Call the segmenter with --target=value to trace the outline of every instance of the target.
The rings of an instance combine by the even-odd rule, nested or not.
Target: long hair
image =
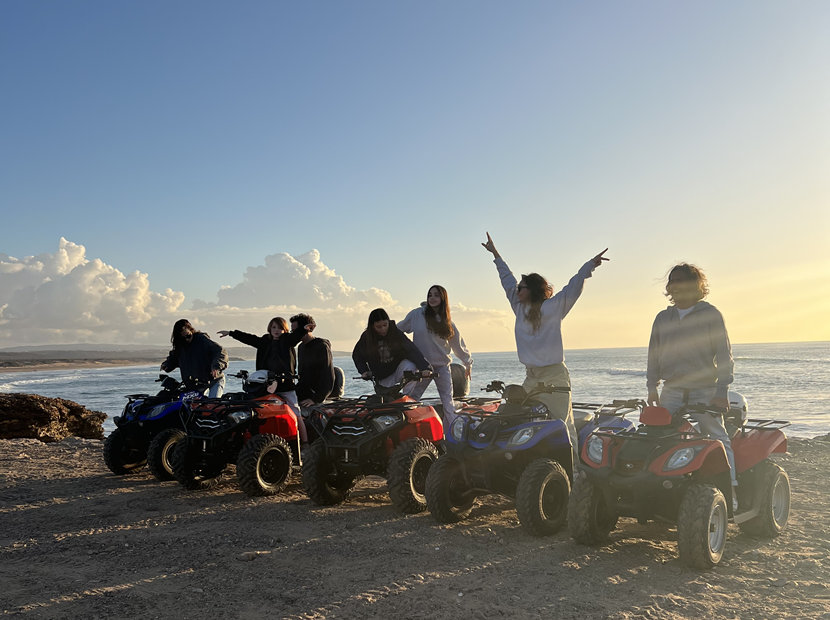
[[[553,295],[553,287],[544,277],[537,273],[532,273],[521,276],[527,287],[530,297],[529,307],[525,313],[525,317],[531,324],[533,329],[533,333],[536,334],[541,326],[541,309],[542,303]]]
[[[682,280],[692,281],[696,284],[698,296],[697,302],[703,299],[709,294],[708,281],[705,275],[701,269],[695,265],[687,263],[681,263],[674,266],[669,272],[666,278],[666,289],[668,288],[668,281],[674,273],[681,276]],[[665,291],[664,296],[671,298],[668,290]]]
[[[371,341],[374,342],[378,340],[377,332],[374,329],[374,323],[385,320],[390,320],[387,312],[382,308],[378,308],[370,312],[368,319],[366,331],[368,334]]]
[[[186,342],[180,335],[182,328],[189,328],[194,333],[198,333],[189,321],[185,319],[180,319],[174,324],[171,336],[171,343],[174,349],[178,348]]]
[[[285,332],[290,332],[290,327],[285,318],[281,317],[274,317],[269,321],[267,329],[267,335],[271,336],[271,329],[274,324],[276,324]]]
[[[434,333],[443,339],[448,340],[452,338],[454,334],[451,317],[447,291],[444,287],[436,284],[430,287],[428,291],[428,296],[434,288],[438,293],[441,299],[441,303],[438,308],[434,309],[428,303],[424,309],[424,314],[428,331]]]

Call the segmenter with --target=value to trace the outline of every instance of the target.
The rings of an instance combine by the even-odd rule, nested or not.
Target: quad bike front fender
[[[745,434],[739,433],[732,441],[732,446],[735,457],[737,474],[740,474],[752,468],[775,452],[782,453],[787,453],[787,439],[785,434],[780,430],[769,431],[753,430]]]
[[[660,477],[670,476],[675,477],[695,472],[699,472],[704,477],[714,476],[729,471],[729,465],[724,446],[720,441],[712,440],[701,440],[694,442],[680,442],[672,449],[654,459],[649,465],[648,470],[653,474]],[[699,450],[695,457],[684,467],[667,471],[663,469],[671,457],[677,452],[689,448]]]

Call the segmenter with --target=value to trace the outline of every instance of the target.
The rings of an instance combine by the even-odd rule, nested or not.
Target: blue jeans
[[[208,390],[208,394],[209,398],[218,398],[222,396],[224,392],[225,382],[225,376],[221,375],[219,378],[212,380],[209,384]]]
[[[719,440],[724,446],[730,467],[732,486],[737,486],[735,459],[730,440],[724,424],[723,417],[706,413],[699,414],[695,413],[690,416],[698,427],[701,433],[711,438]],[[660,394],[660,405],[669,410],[673,415],[682,405],[710,404],[716,393],[716,388],[693,389],[689,390],[688,402],[684,402],[684,388],[670,388],[664,386]]]

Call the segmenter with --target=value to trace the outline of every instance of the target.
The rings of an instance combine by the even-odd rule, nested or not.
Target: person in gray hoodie
[[[723,317],[716,307],[703,300],[709,292],[706,276],[698,267],[684,262],[672,268],[668,276],[665,294],[673,303],[655,317],[649,342],[647,372],[648,404],[663,406],[673,413],[686,404],[704,404],[728,409],[728,389],[734,378],[733,373],[734,366],[729,339]],[[733,486],[737,486],[734,454],[722,417],[706,413],[692,415],[702,433],[723,442],[729,462]],[[658,396],[658,385],[662,379],[663,385]]]

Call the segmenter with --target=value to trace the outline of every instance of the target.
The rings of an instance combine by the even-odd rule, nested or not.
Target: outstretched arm
[[[515,277],[498,252],[488,232],[487,235],[487,242],[482,244],[483,247],[493,254],[495,263],[498,271],[502,286],[514,312],[518,312],[518,308],[520,304],[518,297],[517,282]]]
[[[494,255],[494,258],[500,258],[500,255],[495,247],[494,243],[491,238],[488,231],[487,234],[487,242],[482,244],[483,247]]]

